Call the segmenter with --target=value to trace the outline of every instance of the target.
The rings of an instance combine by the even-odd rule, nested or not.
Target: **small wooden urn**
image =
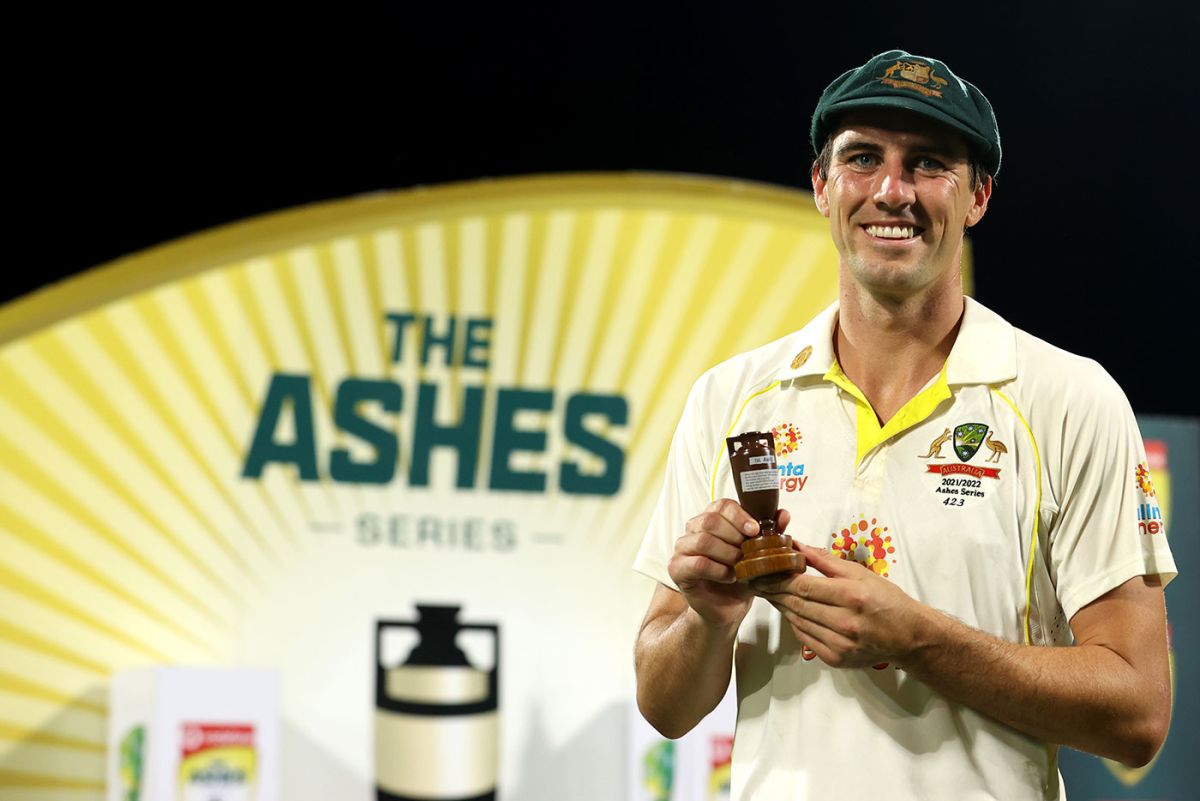
[[[742,557],[734,566],[737,581],[746,582],[756,578],[777,573],[804,572],[806,565],[803,555],[794,549],[791,537],[776,531],[779,495],[779,475],[776,463],[774,440],[772,433],[748,432],[738,436],[726,438],[732,473],[740,504],[759,524],[761,533],[742,542]]]

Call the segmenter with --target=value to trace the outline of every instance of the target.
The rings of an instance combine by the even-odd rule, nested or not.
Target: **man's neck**
[[[961,287],[957,282],[936,286],[918,295],[903,299],[883,298],[873,295],[850,279],[842,278],[839,292],[839,316],[833,344],[842,370],[865,395],[882,424],[888,420],[941,370],[956,338],[964,307]]]

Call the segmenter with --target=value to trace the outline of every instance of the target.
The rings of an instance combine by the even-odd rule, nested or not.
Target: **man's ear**
[[[825,191],[827,183],[826,179],[821,178],[818,163],[814,161],[812,166],[810,175],[813,188],[814,201],[819,212],[825,217],[829,217],[829,206]]]
[[[966,228],[972,227],[980,221],[986,212],[993,186],[992,176],[987,176],[974,191],[973,205],[968,211],[965,223]]]

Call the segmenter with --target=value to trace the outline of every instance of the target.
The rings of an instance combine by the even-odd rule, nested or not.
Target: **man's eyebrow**
[[[908,149],[915,153],[926,153],[948,159],[967,158],[969,154],[959,153],[959,148],[955,147],[953,143],[935,139],[923,139],[910,144]],[[847,139],[833,149],[833,158],[839,160],[848,153],[883,153],[883,146],[866,138],[858,137],[852,137]]]
[[[835,147],[834,154],[834,158],[839,158],[852,151],[882,152],[882,147],[875,143],[865,139],[851,138]]]

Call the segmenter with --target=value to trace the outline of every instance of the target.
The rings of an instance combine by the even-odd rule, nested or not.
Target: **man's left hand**
[[[799,641],[830,666],[842,668],[868,667],[886,662],[900,662],[919,646],[918,635],[928,608],[911,598],[898,587],[857,562],[842,559],[824,550],[797,544],[810,569],[814,568],[824,575],[815,575],[811,572],[755,580],[752,585],[758,594],[779,610]]]

